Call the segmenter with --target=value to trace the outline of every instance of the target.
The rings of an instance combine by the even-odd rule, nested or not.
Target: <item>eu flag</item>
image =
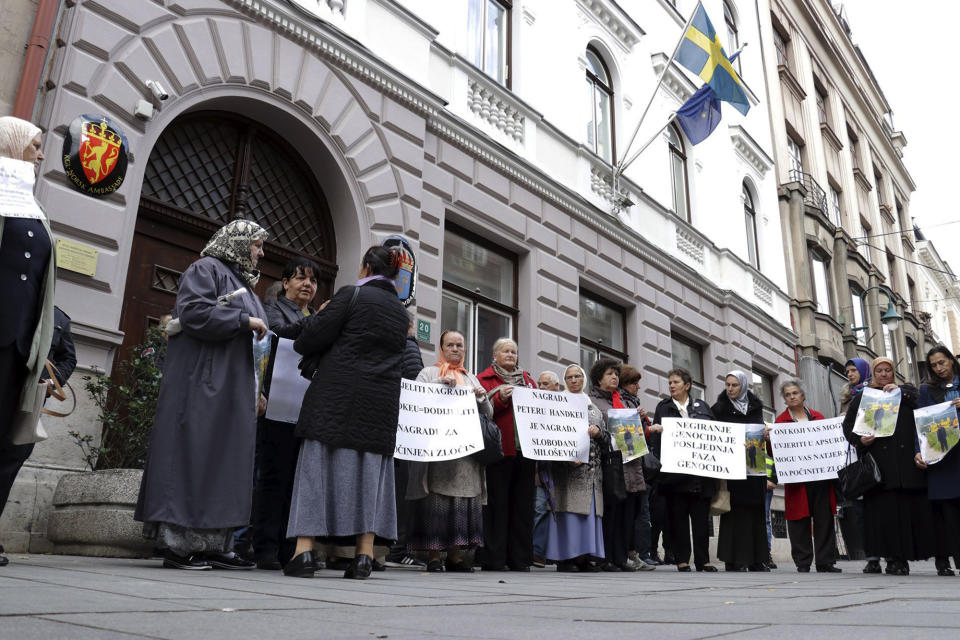
[[[693,145],[698,144],[709,136],[721,121],[721,102],[709,84],[704,84],[676,113],[677,122]]]
[[[676,56],[677,62],[696,74],[710,86],[718,99],[729,102],[745,116],[750,108],[749,102],[738,75],[723,49],[718,36],[701,3],[698,3],[693,19],[683,39]]]

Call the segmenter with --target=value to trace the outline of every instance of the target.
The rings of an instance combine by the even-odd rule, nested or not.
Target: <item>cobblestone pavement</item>
[[[785,567],[770,573],[678,573],[672,568],[633,574],[557,574],[550,568],[529,573],[429,574],[394,568],[365,581],[343,580],[339,572],[322,571],[312,580],[286,578],[277,572],[190,572],[162,569],[158,560],[126,560],[62,556],[10,554],[11,565],[0,569],[0,638],[15,640],[66,638],[272,639],[327,638],[462,638],[485,639],[524,638],[671,638],[684,639],[729,637],[770,640],[831,638],[880,640],[922,637],[929,639],[960,638],[960,578],[937,577],[932,563],[913,563],[911,577],[861,574],[862,563],[842,563],[843,575],[801,574]]]

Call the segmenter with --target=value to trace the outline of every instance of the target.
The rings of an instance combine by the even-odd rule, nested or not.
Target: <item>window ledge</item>
[[[884,218],[893,226],[896,222],[891,208],[887,203],[882,203],[879,205],[879,209]]]
[[[843,143],[827,122],[821,122],[820,126],[823,137],[829,141],[837,152],[841,151],[843,148]]]
[[[873,187],[860,167],[854,167],[853,171],[854,177],[856,181],[864,190],[868,192],[872,191]]]
[[[799,101],[805,100],[806,94],[802,86],[789,67],[782,65],[778,65],[778,71],[782,84],[786,85]]]

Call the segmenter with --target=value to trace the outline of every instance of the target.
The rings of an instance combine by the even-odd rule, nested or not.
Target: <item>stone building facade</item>
[[[520,345],[521,366],[535,374],[609,353],[642,369],[641,393],[650,409],[666,391],[665,373],[676,364],[692,368],[699,393],[713,400],[730,368],[751,371],[771,414],[775,384],[796,373],[787,274],[781,255],[781,227],[760,47],[746,49],[740,61],[752,108],[746,118],[724,107],[724,120],[711,138],[693,148],[678,129],[658,129],[700,82],[672,64],[638,138],[653,143],[624,176],[614,180],[612,174],[677,39],[692,2],[654,0],[624,7],[612,1],[280,0],[76,1],[65,2],[33,119],[44,129],[45,156],[36,192],[58,237],[98,251],[94,276],[59,268],[56,301],[73,319],[80,374],[108,369],[174,301],[177,279],[215,228],[235,215],[255,218],[272,231],[259,294],[293,255],[311,255],[323,267],[322,294],[353,281],[363,249],[396,233],[411,241],[420,263],[415,306],[425,359],[432,362],[441,330],[459,326],[473,346],[468,364],[475,370],[486,367],[493,338],[512,334]],[[9,550],[46,551],[45,516],[58,476],[83,464],[66,431],[99,434],[93,407],[81,396],[81,407],[68,420],[50,422],[51,440],[41,443],[19,479],[0,525],[0,537]],[[118,192],[99,200],[69,188],[59,156],[67,126],[80,114],[107,115],[125,130],[131,153],[126,179]],[[757,40],[754,3],[709,0],[706,8],[732,39]],[[159,101],[146,81],[159,83],[169,98]],[[140,101],[150,103],[150,114],[134,115]]]

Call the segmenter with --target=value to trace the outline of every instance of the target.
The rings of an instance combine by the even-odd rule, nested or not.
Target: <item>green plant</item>
[[[91,470],[122,468],[143,468],[150,434],[152,429],[162,375],[161,368],[167,345],[158,328],[151,328],[145,342],[130,348],[128,357],[116,365],[113,378],[99,372],[83,378],[85,389],[99,410],[98,418],[103,427],[99,445],[94,444],[94,437],[71,430],[70,435],[83,452],[83,456]]]

